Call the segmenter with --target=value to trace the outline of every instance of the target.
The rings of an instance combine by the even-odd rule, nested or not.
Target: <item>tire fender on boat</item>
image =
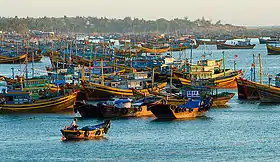
[[[128,109],[124,108],[122,108],[121,112],[122,110],[122,114],[127,114],[128,113]]]
[[[100,129],[99,131],[98,129],[95,134],[96,135],[100,135],[101,133]]]
[[[176,108],[176,106],[172,105],[170,106],[171,110],[175,110]]]
[[[89,135],[89,131],[85,131],[84,134],[85,137],[88,137]]]
[[[191,112],[194,110],[191,108],[190,107],[188,111]]]
[[[141,112],[142,111],[142,107],[139,107],[138,110],[139,111]]]

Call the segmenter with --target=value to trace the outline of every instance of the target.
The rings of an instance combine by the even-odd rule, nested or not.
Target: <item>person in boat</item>
[[[77,123],[75,122],[77,122],[77,118],[74,118],[74,119],[71,124],[70,127],[70,129],[77,129],[78,127]]]

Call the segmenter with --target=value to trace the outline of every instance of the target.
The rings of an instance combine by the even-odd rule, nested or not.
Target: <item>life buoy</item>
[[[172,105],[169,107],[173,110],[176,109],[176,106]]]
[[[101,133],[100,129],[99,131],[98,129],[95,134],[96,135],[100,135]]]

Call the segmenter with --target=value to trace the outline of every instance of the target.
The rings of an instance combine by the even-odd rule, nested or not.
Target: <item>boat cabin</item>
[[[32,87],[42,87],[46,86],[47,82],[48,83],[47,79],[43,79],[39,78],[41,79],[25,79],[24,82],[24,86],[25,88]]]
[[[212,71],[194,71],[190,72],[186,74],[186,78],[190,78],[192,80],[196,80],[207,79],[212,78],[212,73],[213,75]]]
[[[200,97],[200,92],[196,90],[185,90],[183,93],[184,98],[187,98],[188,100],[199,99],[200,99],[201,95]]]
[[[8,104],[27,104],[32,103],[32,99],[30,95],[30,93],[26,92],[7,92],[9,93],[4,93],[3,96],[5,99],[5,103]]]

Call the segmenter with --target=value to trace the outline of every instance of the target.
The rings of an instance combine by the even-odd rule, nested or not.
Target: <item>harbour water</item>
[[[239,101],[236,94],[229,103],[229,108],[213,109],[204,117],[191,120],[183,120],[161,121],[154,118],[113,119],[108,133],[104,139],[66,142],[61,140],[61,136],[60,129],[70,124],[74,116],[80,116],[76,114],[62,114],[0,115],[0,125],[2,129],[0,138],[1,156],[0,161],[278,161],[280,157],[279,151],[280,147],[280,122],[279,118],[280,114],[280,105],[263,105],[256,102],[247,102]],[[252,63],[252,55],[260,53],[262,57],[264,73],[277,74],[280,66],[278,61],[280,56],[268,56],[266,52],[265,45],[258,45],[252,50],[225,50],[226,66],[233,68],[234,54],[239,55],[236,59],[237,64],[236,68],[245,70],[245,77],[249,78],[250,74],[250,67]],[[212,58],[217,59],[222,57],[222,50],[216,50],[216,46],[206,46],[207,53],[212,52]],[[95,124],[102,121],[98,119],[86,119],[78,118],[78,125],[82,126]],[[0,75],[11,76],[11,65],[0,65]],[[193,51],[194,60],[200,59],[204,49],[204,45]],[[35,64],[36,68],[43,68],[50,65],[48,59],[44,58],[43,63]],[[205,58],[211,58],[208,54]],[[267,77],[262,78],[267,81]],[[187,52],[189,58],[189,49]]]

